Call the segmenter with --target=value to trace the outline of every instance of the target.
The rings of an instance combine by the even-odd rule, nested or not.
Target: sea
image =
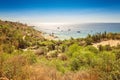
[[[82,24],[50,24],[37,26],[33,27],[37,30],[44,32],[45,36],[46,35],[52,34],[56,36],[60,39],[68,39],[72,37],[73,38],[83,38],[87,36],[89,34],[93,35],[93,34],[106,32],[109,33],[109,32],[116,33],[120,33],[120,23],[84,23]]]

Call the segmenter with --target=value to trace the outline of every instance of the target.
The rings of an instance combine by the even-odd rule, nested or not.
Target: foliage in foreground
[[[0,20],[0,80],[4,78],[4,79],[8,80],[12,79],[13,80],[119,80],[120,78],[120,44],[116,47],[110,47],[109,45],[105,46],[99,45],[98,49],[92,46],[91,43],[109,39],[117,39],[119,40],[120,35],[115,33],[109,33],[97,34],[92,36],[90,35],[86,38],[75,39],[71,38],[70,40],[58,41],[52,41],[46,40],[40,36],[40,32],[37,32],[31,28],[27,28],[23,25],[18,23],[2,22]]]

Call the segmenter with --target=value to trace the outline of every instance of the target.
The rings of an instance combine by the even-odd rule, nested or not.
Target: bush
[[[57,50],[52,50],[54,51],[50,51],[47,53],[47,57],[51,57],[52,58],[57,57],[58,53]]]
[[[82,48],[76,44],[72,44],[74,45],[71,45],[68,49],[67,55],[70,57],[72,57],[73,56],[75,52],[80,52],[78,51]]]
[[[27,62],[25,61],[27,61],[25,57],[21,56],[16,56],[12,57],[5,62],[4,67],[4,75],[9,79],[15,79],[18,75],[19,77],[21,73],[22,75],[22,66],[25,66]]]
[[[9,79],[16,79],[16,77],[20,76],[22,73],[22,67],[26,65],[27,62],[25,61],[27,61],[25,57],[23,56],[22,56],[18,55],[20,56],[16,55],[17,56],[10,54],[4,53],[0,55],[0,60],[1,64],[0,65],[0,69],[1,77],[5,77],[4,76],[8,78]]]
[[[22,55],[26,57],[28,64],[33,64],[37,62],[37,57],[33,52],[29,51],[26,52],[22,54]]]
[[[109,46],[111,45],[104,45],[106,46],[99,45],[98,47],[99,51],[111,51],[113,49]]]
[[[92,46],[88,46],[84,48],[86,49],[84,50],[90,51],[97,54],[98,53],[99,53],[98,49]]]
[[[86,45],[91,45],[93,41],[92,40],[91,38],[86,38],[85,42],[86,40]]]
[[[80,62],[79,59],[76,58],[72,59],[72,60],[70,64],[71,68],[72,71],[76,71],[79,70],[80,66]]]
[[[17,51],[15,52],[10,54],[4,53],[0,54],[0,77],[7,77],[8,79],[19,80],[27,79],[29,75],[30,71],[28,70],[31,64],[33,64],[37,62],[37,58],[34,53],[27,51],[29,52],[25,52]],[[18,52],[20,53],[15,53]]]
[[[116,56],[116,60],[119,60],[120,58],[120,50],[116,50],[116,49],[111,52],[114,53]]]
[[[63,53],[59,53],[61,54],[58,54],[57,58],[58,56],[58,59],[65,61],[69,58]]]
[[[5,53],[10,53],[14,52],[15,48],[15,47],[9,44],[4,44],[2,47],[2,48]]]

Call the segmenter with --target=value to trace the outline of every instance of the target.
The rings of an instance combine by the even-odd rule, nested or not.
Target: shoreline
[[[49,40],[59,40],[61,39],[57,36],[53,34],[42,33],[41,35],[46,39]]]
[[[93,43],[92,46],[95,46],[93,47],[98,48],[99,45],[106,46],[106,45],[110,45],[110,47],[115,47],[119,45],[120,45],[120,40],[119,40],[107,39],[109,40],[105,40],[95,43]],[[61,40],[59,37],[54,35],[42,33],[42,35],[45,39],[50,40],[55,40],[56,41]],[[67,39],[62,39],[65,40]],[[68,40],[70,40],[69,38]],[[74,37],[74,39],[75,39],[75,38]]]

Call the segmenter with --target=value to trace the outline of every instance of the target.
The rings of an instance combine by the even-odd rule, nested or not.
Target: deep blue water
[[[75,38],[84,37],[85,37],[89,34],[93,34],[98,33],[102,32],[101,33],[106,31],[107,32],[120,33],[120,23],[88,23],[84,24],[63,24],[49,25],[42,25],[34,28],[36,29],[44,32],[48,34],[49,34],[53,33],[61,39],[67,39],[71,37]]]

